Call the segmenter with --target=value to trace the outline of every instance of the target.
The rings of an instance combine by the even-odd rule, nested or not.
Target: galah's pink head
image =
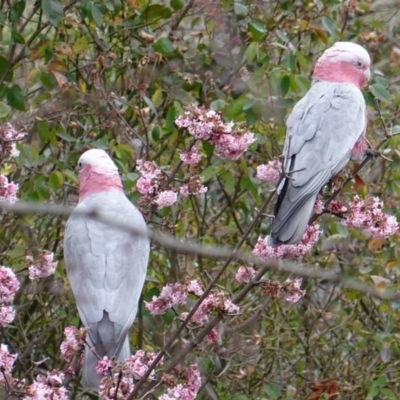
[[[360,89],[370,78],[370,67],[371,61],[368,52],[361,46],[351,42],[336,42],[332,47],[328,48],[318,60],[314,70],[313,79],[334,82],[346,82],[355,84]]]
[[[104,150],[96,149],[91,149],[82,154],[78,162],[80,187],[79,196],[79,202],[89,195],[100,192],[115,190],[123,192],[123,186],[118,171],[118,169],[114,163]]]

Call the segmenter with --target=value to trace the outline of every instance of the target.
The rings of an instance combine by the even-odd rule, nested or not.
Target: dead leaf
[[[373,275],[371,275],[371,278],[376,288],[380,290],[385,290],[388,285],[391,281],[390,280],[379,276]]]
[[[381,249],[384,244],[386,240],[384,239],[370,239],[368,242],[368,249],[371,251],[375,251]]]
[[[355,177],[355,182],[353,188],[356,192],[357,191],[365,187],[365,181],[357,174]]]
[[[393,47],[389,58],[390,66],[392,66],[392,67],[400,65],[400,49],[397,47]]]
[[[54,71],[49,71],[52,73],[56,80],[59,87],[60,88],[61,88],[68,83],[68,79],[62,74],[60,72]]]

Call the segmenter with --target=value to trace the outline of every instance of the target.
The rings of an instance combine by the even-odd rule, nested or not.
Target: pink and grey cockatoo
[[[355,152],[359,158],[363,145],[367,122],[366,107],[361,88],[370,77],[370,58],[368,52],[362,47],[352,42],[338,42],[328,48],[318,60],[314,70],[312,85],[309,91],[295,106],[286,123],[287,127],[286,139],[283,153],[285,170],[289,173],[278,188],[278,198],[274,213],[269,241],[270,246],[299,243],[305,232],[318,194],[322,187],[344,167]]]
[[[119,223],[125,224],[130,223],[133,227],[142,231],[146,231],[146,224],[141,214],[125,195],[117,167],[108,155],[102,150],[92,149],[84,153],[78,161],[80,187],[78,204],[67,222],[64,240],[64,254],[68,276],[75,299],[80,317],[84,325],[89,328],[88,342],[101,358],[105,356],[123,361],[131,356],[128,332],[137,314],[139,298],[145,281],[149,255],[149,240],[144,236],[138,235],[78,214],[79,211],[95,210],[105,217]],[[96,373],[95,369],[98,360],[89,347],[86,346],[82,371],[82,384],[87,387],[98,388],[101,376]]]

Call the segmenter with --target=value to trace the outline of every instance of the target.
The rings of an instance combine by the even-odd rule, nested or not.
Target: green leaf
[[[35,165],[38,162],[39,158],[39,153],[36,147],[32,145],[28,144],[23,144],[22,147],[22,153],[25,157],[25,158],[31,166]]]
[[[243,112],[243,108],[247,102],[248,101],[248,97],[244,95],[242,96],[241,96],[237,99],[230,105],[228,107],[226,113],[226,117],[229,119],[233,119],[239,116]]]
[[[322,19],[322,24],[326,31],[332,35],[333,36],[335,36],[336,30],[335,26],[331,20],[327,17],[323,16]]]
[[[6,72],[8,70],[9,64],[8,60],[2,56],[0,56],[0,77],[2,77]],[[13,75],[11,69],[10,71],[8,71],[5,79],[8,83],[9,82],[12,80]]]
[[[256,20],[249,24],[249,33],[251,33],[252,40],[256,42],[258,42],[262,41],[265,35],[266,31],[264,25],[259,21]]]
[[[388,90],[383,86],[379,84],[375,84],[370,86],[370,90],[374,96],[375,97],[380,100],[386,103],[391,103],[391,96]]]
[[[37,129],[39,137],[42,142],[46,142],[52,139],[54,136],[52,132],[50,132],[49,127],[47,123],[43,121],[39,121],[38,124]]]
[[[243,19],[247,17],[248,13],[248,8],[243,4],[239,2],[235,1],[234,4],[234,10],[235,14],[238,18],[239,19]]]
[[[300,89],[301,89],[305,92],[309,90],[311,86],[311,83],[309,78],[303,75],[295,75],[295,80]]]
[[[92,2],[91,7],[91,11],[93,19],[97,26],[101,26],[103,22],[103,15],[99,8],[94,4]]]
[[[25,44],[25,40],[21,33],[15,30],[12,30],[11,33],[12,37],[16,43],[23,44]]]
[[[57,136],[66,141],[71,142],[76,142],[76,138],[71,135],[66,133],[59,132],[58,131]]]
[[[8,116],[11,110],[11,109],[8,105],[3,102],[0,102],[0,118],[4,118]]]
[[[63,7],[61,3],[57,0],[41,0],[41,5],[43,12],[51,24],[56,27],[58,26],[63,16]]]
[[[18,85],[14,85],[9,89],[8,90],[6,96],[8,104],[12,107],[18,110],[24,111],[25,110],[24,97],[23,93],[21,89]]]
[[[78,179],[76,175],[73,171],[65,170],[61,172],[64,173],[62,174],[72,182],[75,184],[78,184]]]
[[[259,50],[259,44],[255,42],[251,42],[253,43],[250,43],[246,50],[245,55],[246,53],[246,58],[248,63],[252,62],[254,60],[259,60],[260,53]]]
[[[167,7],[155,4],[150,6],[143,12],[142,16],[146,23],[150,23],[151,21],[160,19],[168,19],[170,18],[172,14],[171,10]]]
[[[53,171],[50,176],[49,179],[49,184],[51,188],[55,191],[59,189],[63,184],[64,182],[64,178],[61,172],[59,171]]]
[[[265,388],[266,393],[272,398],[270,399],[278,399],[281,393],[281,389],[279,385],[273,383],[269,383]]]
[[[172,0],[170,1],[170,5],[174,10],[178,10],[182,8],[183,8],[184,4],[184,0]]]
[[[13,4],[10,10],[9,16],[9,20],[10,22],[14,22],[18,21],[22,14],[25,8],[25,1],[17,1],[17,2]]]
[[[217,166],[210,166],[208,167],[202,171],[200,175],[203,177],[204,181],[204,183],[208,181],[218,175],[221,171],[221,167]]]
[[[280,86],[281,96],[283,97],[288,93],[290,86],[290,78],[288,75],[284,75],[286,76],[283,76],[280,82]]]
[[[153,45],[153,49],[157,52],[161,53],[163,56],[167,57],[172,56],[175,50],[173,46],[171,41],[167,38],[160,38],[160,39],[156,41]]]

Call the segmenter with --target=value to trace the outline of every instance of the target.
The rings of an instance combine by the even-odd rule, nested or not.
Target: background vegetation
[[[20,156],[1,164],[1,172],[19,185],[19,200],[72,204],[77,200],[77,160],[85,149],[98,148],[108,150],[121,171],[127,196],[137,205],[141,195],[134,190],[138,175],[135,159],[153,160],[168,176],[177,168],[172,185],[179,187],[190,171],[178,162],[193,138],[173,123],[190,102],[221,112],[226,121],[245,122],[257,139],[237,162],[215,157],[213,145],[204,141],[199,148],[204,157],[197,170],[209,190],[205,195],[182,197],[172,206],[155,211],[151,206],[139,205],[151,228],[205,245],[236,246],[273,188],[255,178],[255,168],[281,154],[285,132],[284,119],[308,89],[314,63],[324,50],[338,40],[355,41],[371,53],[373,76],[365,95],[369,117],[367,136],[374,147],[385,137],[384,121],[394,134],[400,132],[399,117],[400,91],[400,45],[398,2],[318,0],[313,1],[135,0],[30,1],[3,0],[0,9],[0,119],[29,132],[19,146]],[[200,342],[180,364],[197,363],[204,381],[197,399],[399,399],[399,304],[345,288],[327,280],[309,279],[303,285],[308,294],[296,305],[266,296],[256,287],[240,302],[241,315],[225,316],[217,327],[219,338],[215,344]],[[25,376],[29,383],[37,374],[66,366],[59,352],[65,326],[80,324],[64,267],[62,246],[65,218],[46,215],[16,215],[10,212],[0,215],[0,264],[19,271],[27,266],[25,255],[37,257],[43,250],[54,252],[59,264],[54,277],[32,282],[24,270],[18,274],[22,285],[14,302],[17,315],[13,324],[0,329],[0,341],[18,355],[13,376]],[[398,235],[388,240],[371,239],[354,229],[348,229],[332,216],[325,215],[318,220],[325,233],[303,264],[317,271],[333,271],[369,283],[378,281],[380,290],[398,290]],[[143,298],[148,301],[167,284],[199,277],[207,287],[226,260],[189,254],[154,243]],[[379,196],[390,214],[400,216],[399,136],[386,141],[381,151],[392,161],[381,158],[369,163],[340,193],[339,200],[350,201],[355,194]],[[181,322],[171,310],[161,317],[152,316],[143,306],[140,321],[136,323],[131,336],[133,347],[158,352]],[[231,299],[244,287],[234,279],[241,262],[232,261],[217,283]],[[268,234],[270,219],[266,214],[247,237],[241,249],[251,252],[259,236]],[[198,330],[185,329],[166,352],[165,365],[194,337]],[[77,377],[67,384],[72,399],[82,398],[83,390]],[[288,274],[269,271],[266,277],[284,282]],[[152,398],[166,391],[164,384],[147,397]],[[272,214],[273,201],[265,213]],[[356,165],[350,162],[347,173]],[[33,363],[47,359],[37,367]]]

